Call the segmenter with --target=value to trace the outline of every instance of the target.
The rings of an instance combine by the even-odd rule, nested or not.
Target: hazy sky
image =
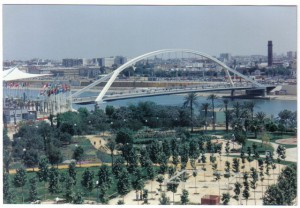
[[[60,5],[3,5],[3,50],[4,60],[15,59],[48,58],[52,59],[73,58],[89,58],[120,55],[134,57],[150,51],[167,48],[184,48],[198,50],[213,55],[228,52],[234,55],[250,55],[254,54],[267,55],[267,40],[273,40],[273,51],[278,54],[285,53],[290,50],[295,51],[297,47],[296,28],[296,7],[272,6],[169,6],[82,6]]]

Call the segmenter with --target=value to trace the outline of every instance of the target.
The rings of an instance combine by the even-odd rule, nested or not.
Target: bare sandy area
[[[297,138],[289,138],[285,139],[279,139],[275,141],[276,143],[283,144],[293,144],[297,145]]]
[[[211,164],[209,164],[209,158],[210,154],[206,154],[207,160],[207,164],[198,163],[196,164],[198,173],[196,177],[192,177],[192,171],[189,162],[187,168],[190,176],[186,182],[180,182],[177,191],[174,195],[174,199],[175,203],[180,203],[180,196],[182,193],[182,189],[187,189],[189,193],[189,199],[191,204],[200,204],[201,198],[205,195],[222,195],[222,193],[230,193],[231,196],[235,195],[233,190],[234,188],[234,183],[237,181],[241,183],[243,182],[242,173],[238,175],[234,174],[231,170],[231,175],[228,186],[228,179],[223,176],[225,165],[225,161],[229,161],[232,167],[232,157],[227,157],[225,153],[225,141],[219,138],[218,142],[223,142],[223,149],[220,157],[218,153],[214,155],[218,158],[216,162],[218,167],[217,169],[221,174],[221,178],[219,182],[215,181]],[[276,182],[280,168],[281,170],[286,166],[282,165],[276,165],[276,170],[270,170],[270,176],[265,176],[264,182],[258,181],[258,185],[254,193],[253,189],[250,189],[250,197],[247,203],[249,205],[262,205],[262,201],[261,197],[266,190],[268,185],[270,185]],[[158,205],[161,192],[165,192],[171,203],[173,202],[173,193],[166,190],[166,185],[162,185],[162,191],[160,191],[158,182],[154,181],[152,182],[148,181],[145,185],[145,188],[150,192],[148,196],[150,205]],[[132,191],[124,197],[125,204],[135,205],[139,205],[143,204],[143,201],[136,201],[136,197],[137,195],[135,191]],[[246,172],[250,173],[250,167],[257,167],[257,161],[250,162],[246,161],[245,165],[245,169],[241,169],[241,172]],[[113,205],[117,204],[118,201],[123,199],[122,196],[114,199],[110,200],[109,204]],[[241,205],[237,201],[231,198],[229,204],[232,205]],[[246,206],[246,201],[241,197],[241,203]],[[202,169],[203,165],[208,169],[204,172]],[[232,149],[234,144],[237,148],[237,144],[230,143]],[[165,176],[165,181],[170,177],[166,174]],[[251,179],[250,174],[248,180],[250,184]],[[240,168],[242,164],[240,160]],[[253,199],[255,195],[256,200]]]

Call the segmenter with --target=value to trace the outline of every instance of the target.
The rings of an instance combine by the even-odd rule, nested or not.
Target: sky
[[[217,57],[221,53],[230,53],[234,55],[267,55],[267,40],[273,40],[273,52],[277,54],[284,54],[288,51],[297,51],[297,15],[296,6],[106,6],[84,5],[3,5],[3,60],[26,60],[34,58],[49,59],[78,58],[96,58],[120,55],[134,57],[156,50],[170,48],[181,48],[197,50]]]

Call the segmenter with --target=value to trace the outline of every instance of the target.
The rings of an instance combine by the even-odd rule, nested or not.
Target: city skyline
[[[273,40],[273,52],[277,54],[284,54],[288,51],[297,51],[296,6],[111,6],[37,5],[3,5],[3,60],[26,60],[34,58],[49,59],[106,57],[120,55],[134,57],[144,53],[165,48],[186,48],[198,50],[215,56],[221,53],[230,53],[234,55],[267,55],[267,44],[269,40]]]

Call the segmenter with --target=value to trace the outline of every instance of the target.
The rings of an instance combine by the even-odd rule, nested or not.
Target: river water
[[[141,101],[151,101],[155,103],[161,105],[173,105],[182,106],[184,99],[184,95],[163,95],[165,96],[160,96],[148,97],[120,100],[108,102],[101,104],[100,108],[104,110],[107,105],[111,105],[117,107],[121,106],[125,106],[129,104],[136,104]],[[261,111],[265,112],[268,116],[274,115],[276,118],[279,112],[285,109],[293,111],[297,110],[297,100],[271,100],[253,99],[256,105],[255,106],[254,111],[257,112]],[[85,107],[90,110],[94,109],[94,105],[79,105],[73,104],[73,109],[77,109],[80,107]],[[206,102],[211,103],[211,100],[207,100],[207,97],[198,96],[198,101],[200,107],[201,104]],[[223,99],[221,97],[215,100],[215,104],[216,108],[221,108],[223,104]],[[82,96],[96,96],[98,93],[88,92]],[[233,102],[241,102],[250,101],[249,99],[234,99]]]
[[[136,104],[141,101],[152,101],[159,105],[173,105],[182,106],[184,99],[184,95],[163,95],[165,96],[160,96],[137,98],[129,99],[113,101],[101,104],[99,108],[104,109],[107,105],[111,105],[117,107],[121,106],[125,106],[129,104]],[[256,104],[254,110],[256,112],[262,111],[269,115],[273,115],[277,117],[279,112],[285,109],[293,111],[297,110],[297,100],[270,100],[252,99]],[[3,95],[5,98],[8,94],[11,96],[22,97],[23,93],[26,93],[27,97],[32,98],[36,98],[39,94],[39,90],[27,90],[23,92],[13,90],[3,89]],[[76,110],[81,107],[85,107],[89,110],[94,110],[94,104],[88,105],[79,105],[73,104],[73,108]],[[206,99],[208,98],[199,96],[198,99],[199,107],[203,103],[208,102],[210,103],[211,101]],[[216,108],[220,107],[224,104],[221,97],[215,100],[215,104]],[[98,93],[94,92],[86,92],[80,95],[83,97],[88,96],[97,96]],[[242,99],[235,99],[234,101],[244,102],[245,101],[249,101],[249,99],[246,100]]]

